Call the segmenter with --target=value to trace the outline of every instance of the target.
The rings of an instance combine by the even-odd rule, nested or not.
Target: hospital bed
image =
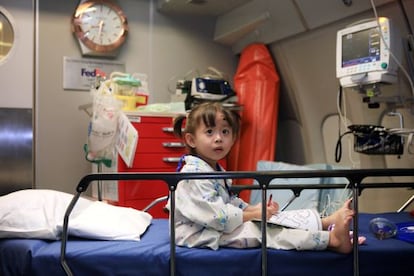
[[[0,239],[0,275],[215,275],[380,275],[398,275],[411,274],[414,270],[414,247],[411,240],[398,236],[381,240],[377,239],[369,230],[370,220],[377,217],[386,218],[398,225],[412,224],[414,220],[410,213],[404,211],[375,214],[361,213],[357,212],[352,228],[354,232],[354,245],[353,253],[345,255],[329,251],[293,251],[266,249],[266,227],[262,227],[262,238],[264,242],[261,248],[243,249],[221,248],[216,251],[208,249],[176,247],[174,241],[175,231],[168,219],[153,219],[139,241],[106,241],[72,237],[67,234],[70,224],[69,216],[82,195],[93,181],[122,180],[135,180],[139,179],[152,180],[162,179],[169,187],[172,210],[175,206],[175,190],[178,182],[183,179],[215,179],[219,178],[240,179],[254,179],[257,185],[242,185],[233,187],[236,192],[245,189],[258,190],[261,194],[261,200],[265,204],[267,193],[272,190],[285,189],[293,189],[296,195],[309,189],[342,189],[346,186],[352,192],[354,209],[358,211],[358,196],[364,189],[379,188],[414,188],[413,181],[405,181],[388,183],[370,182],[371,177],[379,178],[386,177],[413,177],[414,173],[413,169],[391,169],[347,170],[313,170],[193,173],[105,173],[85,175],[76,187],[76,192],[65,212],[61,242],[38,239]],[[316,178],[346,178],[349,184],[278,184],[271,181],[275,179],[291,179],[310,180]],[[368,237],[365,245],[358,245],[356,241],[358,234]],[[170,220],[174,221],[174,213],[171,211]]]

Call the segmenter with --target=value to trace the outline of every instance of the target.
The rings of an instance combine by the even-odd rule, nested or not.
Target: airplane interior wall
[[[34,77],[33,71],[34,57],[33,47],[34,37],[33,31],[34,19],[32,1],[22,0],[10,1],[0,0],[0,81],[1,85],[0,118],[0,196],[17,190],[31,188],[34,184],[34,176],[33,161],[34,157],[33,142],[33,111]],[[14,30],[6,24],[5,19],[6,14],[9,26],[13,26]],[[12,43],[13,47],[7,46]]]
[[[409,153],[406,147],[403,155],[371,155],[355,153],[352,145],[343,151],[341,161],[335,162],[335,147],[338,137],[338,125],[332,124],[329,136],[324,136],[322,129],[324,120],[330,116],[336,116],[337,112],[336,106],[339,84],[335,70],[336,32],[347,25],[362,19],[374,17],[371,10],[294,37],[274,43],[269,46],[275,58],[282,81],[278,136],[278,143],[276,151],[276,160],[298,164],[327,163],[343,167],[356,168],[412,168],[414,163],[414,155]],[[399,116],[387,116],[389,111],[387,104],[381,104],[379,109],[369,109],[367,104],[362,102],[362,96],[355,90],[348,88],[344,90],[346,106],[346,116],[351,124],[365,124],[380,125],[389,128],[400,128]],[[413,194],[405,189],[392,189],[380,190],[376,189],[362,192],[360,208],[369,211],[380,209],[397,209]],[[377,8],[379,15],[389,17],[402,34],[409,34],[397,1]],[[382,93],[386,96],[400,93],[409,96],[410,90],[408,82],[400,72],[399,83],[384,87]],[[406,108],[398,108],[395,112],[403,114],[405,128],[414,128],[414,111]],[[414,1],[405,1],[408,14],[414,14]],[[407,67],[406,60],[402,60],[403,65]],[[348,136],[351,143],[354,137]],[[327,143],[331,147],[324,147]]]
[[[374,17],[367,0],[353,1],[358,12],[348,12],[341,1],[319,0],[313,2],[306,0],[285,1],[261,0],[246,1],[246,5],[216,19],[206,16],[186,15],[162,13],[157,10],[157,0],[118,0],[128,18],[130,28],[127,40],[118,57],[112,60],[124,63],[127,73],[145,73],[149,76],[150,104],[170,102],[171,86],[175,87],[175,81],[192,72],[204,73],[210,65],[228,75],[231,82],[236,70],[240,51],[248,41],[265,42],[273,56],[281,80],[276,153],[276,160],[297,164],[327,163],[341,167],[356,168],[413,168],[414,157],[405,150],[403,156],[358,154],[353,151],[352,136],[347,137],[340,163],[335,162],[335,147],[338,137],[338,127],[345,131],[344,127],[338,123],[336,102],[339,85],[335,70],[336,31],[361,19]],[[30,76],[20,80],[20,84],[29,83],[30,87],[25,89],[35,99],[30,99],[33,108],[34,146],[36,153],[33,162],[35,187],[53,189],[73,193],[76,185],[81,178],[92,171],[92,166],[85,158],[83,147],[87,140],[88,115],[79,109],[80,105],[91,103],[90,91],[63,89],[64,74],[63,65],[64,57],[82,59],[78,43],[71,31],[70,19],[78,1],[57,0],[53,1],[36,0],[38,11],[36,19],[36,45],[27,45],[34,53],[35,64],[24,66]],[[387,104],[383,104],[377,109],[368,108],[359,93],[351,89],[343,89],[348,123],[383,125],[387,127],[399,127],[399,116],[388,116]],[[362,211],[396,210],[413,193],[407,189],[365,190],[361,197],[360,207]],[[399,5],[400,1],[388,0],[377,0],[379,16],[388,16],[403,35],[408,32]],[[399,83],[384,88],[383,94],[410,93],[406,79],[400,75]],[[414,111],[399,107],[394,113],[400,113],[404,118],[404,128],[414,128]],[[251,23],[228,33],[226,27],[244,23],[237,20],[252,19],[241,16],[246,10],[258,18]],[[408,15],[414,14],[414,0],[403,0]],[[303,8],[307,13],[298,16],[297,8]],[[17,80],[2,76],[2,81],[12,82]],[[232,43],[234,37],[241,39]],[[250,34],[244,33],[254,28]],[[19,67],[26,62],[18,62]],[[410,17],[412,28],[414,22]]]
[[[70,18],[78,2],[63,0],[49,1],[39,0],[39,13],[38,86],[36,104],[36,126],[37,130],[36,145],[37,152],[35,164],[36,176],[35,182],[37,188],[50,188],[72,193],[81,178],[92,171],[92,166],[85,158],[83,147],[87,140],[87,133],[89,118],[86,113],[77,109],[81,105],[90,103],[92,99],[89,91],[63,90],[63,57],[82,58],[77,42],[71,31]],[[234,75],[237,60],[230,48],[213,42],[211,38],[213,33],[214,23],[210,18],[186,16],[171,16],[156,12],[156,0],[121,0],[120,4],[127,16],[129,24],[129,34],[126,42],[116,60],[125,63],[127,73],[145,73],[149,76],[150,103],[168,103],[172,92],[168,91],[172,84],[175,93],[175,83],[170,83],[193,71],[205,72],[210,65],[228,75]]]

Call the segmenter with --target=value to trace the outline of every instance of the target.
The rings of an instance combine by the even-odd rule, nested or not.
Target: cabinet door
[[[174,172],[182,155],[185,153],[185,146],[178,138],[174,136],[172,127],[173,117],[139,116],[133,118],[133,126],[138,130],[139,138],[134,160],[132,165],[129,169],[120,157],[118,160],[118,172]],[[168,184],[161,180],[144,180],[140,181],[118,181],[118,205],[127,206],[141,210],[159,198],[167,196],[169,193]],[[168,217],[168,215],[164,210],[165,202],[159,202],[152,207],[148,212],[154,217],[158,218],[163,217]]]

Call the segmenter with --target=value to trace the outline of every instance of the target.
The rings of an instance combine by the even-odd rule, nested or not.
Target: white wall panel
[[[1,86],[0,90],[1,96],[0,107],[21,108],[33,108],[33,94],[34,86],[33,82],[34,60],[34,14],[32,1],[22,0],[16,0],[12,1],[4,0],[0,0],[0,5],[11,18],[11,22],[14,26],[15,33],[14,44],[9,55],[3,62],[0,62],[0,78]]]

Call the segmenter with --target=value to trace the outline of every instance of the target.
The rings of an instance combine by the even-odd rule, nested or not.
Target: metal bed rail
[[[372,177],[404,177],[409,176],[414,177],[414,169],[363,169],[351,170],[347,169],[345,170],[315,170],[277,171],[223,172],[193,173],[182,173],[178,172],[170,173],[148,173],[144,172],[138,173],[97,173],[84,176],[80,181],[76,188],[76,193],[67,208],[64,217],[61,246],[60,262],[66,274],[70,276],[73,274],[66,260],[66,250],[68,239],[69,216],[81,195],[87,190],[91,182],[95,181],[99,182],[113,180],[162,180],[167,184],[169,189],[170,205],[171,210],[175,210],[175,191],[179,182],[188,179],[243,179],[256,180],[259,185],[233,185],[232,190],[236,192],[243,190],[253,190],[257,189],[262,190],[262,221],[266,221],[266,200],[267,190],[277,189],[292,190],[295,196],[299,196],[302,190],[309,189],[339,189],[348,188],[352,190],[353,201],[353,208],[356,212],[353,224],[353,257],[354,275],[359,275],[358,236],[358,197],[365,188],[414,188],[414,182],[410,181],[396,182],[377,182],[361,183],[366,179]],[[337,177],[346,178],[349,183],[345,184],[282,184],[270,184],[271,180],[282,178],[298,178],[302,179],[311,178],[335,178]],[[170,212],[170,275],[175,275],[176,257],[175,251],[176,247],[175,242],[175,212]],[[262,235],[262,242],[261,249],[262,259],[261,263],[262,275],[267,275],[267,257],[266,224],[262,223],[261,229]]]

